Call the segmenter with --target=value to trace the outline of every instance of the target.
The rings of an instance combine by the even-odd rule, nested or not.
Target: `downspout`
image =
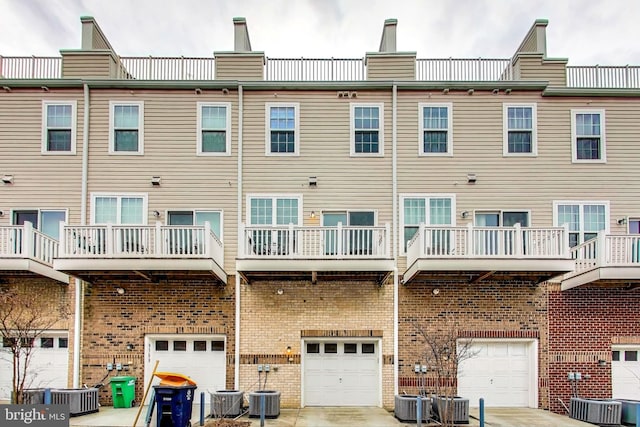
[[[394,262],[394,289],[393,303],[394,341],[393,345],[394,363],[394,395],[398,395],[399,363],[399,344],[398,331],[399,311],[398,307],[399,303],[398,256],[397,252],[398,246],[397,237],[398,239],[397,220],[397,84],[394,83],[392,89],[392,224],[392,250]]]
[[[238,85],[238,167],[237,178],[238,184],[237,207],[237,234],[239,240],[245,237],[240,235],[242,221],[243,171],[242,167],[243,163],[243,89],[242,85]],[[235,345],[234,388],[238,391],[240,388],[239,380],[240,370],[240,302],[241,280],[237,270],[235,273]],[[242,246],[238,244],[237,247],[239,248]]]
[[[81,225],[86,225],[86,205],[88,181],[88,169],[89,135],[90,95],[88,83],[83,83],[84,100],[83,117],[83,143],[82,160],[81,183]],[[82,335],[81,330],[82,306],[83,289],[84,285],[81,279],[75,278],[75,298],[74,321],[73,371],[73,388],[80,388],[80,359],[81,339]]]

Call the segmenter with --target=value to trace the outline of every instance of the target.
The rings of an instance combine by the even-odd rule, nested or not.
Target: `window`
[[[106,223],[127,225],[146,224],[147,216],[147,199],[146,195],[138,194],[97,194],[92,194],[93,212],[92,224],[108,224]]]
[[[554,203],[554,211],[555,223],[558,227],[568,223],[569,229],[569,243],[571,247],[575,246],[596,237],[599,231],[608,231],[609,206],[609,202],[572,202],[558,201]]]
[[[224,351],[225,347],[225,342],[221,340],[213,340],[215,341],[211,341],[211,351]]]
[[[324,353],[327,354],[337,354],[337,343],[324,343]]]
[[[33,227],[48,236],[56,240],[59,240],[59,224],[66,221],[66,210],[43,210],[19,210],[13,211],[13,225],[22,225],[27,221],[32,223]]]
[[[481,227],[512,227],[516,224],[520,224],[521,227],[529,227],[529,212],[525,211],[475,211],[475,225]]]
[[[290,104],[276,103],[266,103],[266,144],[265,155],[299,155],[299,104],[295,103]]]
[[[198,340],[193,342],[193,347],[194,351],[206,351],[207,349],[207,342],[203,340]]]
[[[198,103],[198,138],[197,155],[230,155],[231,151],[231,105],[228,103]]]
[[[324,211],[322,214],[322,223],[324,227],[332,227],[328,230],[324,230],[324,246],[326,255],[338,255],[342,254],[357,255],[373,255],[373,229],[360,228],[369,226],[371,227],[375,226],[375,211]],[[345,227],[354,227],[342,232],[342,241],[339,242],[337,224],[341,224]],[[341,244],[342,250],[339,254],[339,243]]]
[[[144,106],[143,102],[127,102],[125,103],[110,101],[110,126],[109,130],[110,154],[143,154],[144,128],[143,123],[144,111]]]
[[[455,225],[453,215],[455,211],[455,196],[451,195],[439,195],[409,195],[401,196],[402,214],[403,244],[402,251],[406,252],[407,244],[414,236],[422,223],[434,226],[450,226]],[[439,245],[446,242],[440,241],[445,237],[445,233],[432,233],[432,245]]]
[[[344,353],[347,354],[356,354],[358,345],[357,343],[344,343]]]
[[[178,341],[174,341],[173,344],[173,350],[176,351],[186,351],[187,349],[187,342],[182,340]]]
[[[605,125],[605,117],[604,110],[572,110],[572,159],[574,163],[585,162],[606,162]]]
[[[301,211],[302,201],[301,196],[255,196],[249,195],[247,210],[247,223],[252,226],[262,225],[267,227],[258,228],[251,231],[250,242],[252,249],[256,255],[283,255],[296,252],[295,232],[291,237],[288,227],[289,224],[297,225],[302,223]],[[270,229],[273,225],[274,229]]]
[[[373,343],[363,343],[362,346],[362,353],[365,354],[375,354],[375,344]]]
[[[58,347],[61,348],[68,348],[68,338],[58,338]]]
[[[183,211],[168,211],[168,225],[204,225],[205,222],[209,222],[211,229],[217,237],[222,238],[222,211],[191,210],[185,210]]]
[[[537,155],[537,140],[536,123],[537,117],[536,104],[517,105],[513,104],[503,104],[503,128],[504,136],[503,155],[507,156],[516,155]]]
[[[351,156],[380,156],[384,155],[383,146],[383,104],[351,104]]]
[[[625,356],[625,361],[638,361],[638,352],[636,351],[626,351],[624,352]]]
[[[40,340],[40,347],[43,348],[53,348],[54,346],[54,338],[50,337],[41,337]]]
[[[166,340],[159,340],[155,342],[155,350],[158,351],[168,351],[169,347],[168,341]]]
[[[419,155],[452,155],[452,123],[451,116],[452,104],[424,104],[419,104],[420,124],[420,142]]]
[[[76,154],[76,101],[52,101],[44,100],[42,108],[42,147],[41,149],[43,154]]]
[[[320,344],[318,343],[307,343],[306,345],[306,349],[308,354],[319,354],[320,352]]]

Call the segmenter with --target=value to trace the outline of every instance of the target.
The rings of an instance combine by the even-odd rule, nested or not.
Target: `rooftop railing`
[[[266,81],[365,81],[367,74],[367,66],[364,58],[266,58],[264,73]],[[515,80],[511,59],[487,58],[464,59],[460,58],[429,58],[416,60],[416,81],[510,81]],[[215,79],[215,58],[179,57],[146,57],[120,57],[121,65],[118,75],[118,79],[182,81]],[[567,87],[582,88],[607,88],[640,89],[640,66],[566,66]],[[53,79],[62,78],[62,59],[58,57],[12,57],[0,56],[0,78],[13,79]]]

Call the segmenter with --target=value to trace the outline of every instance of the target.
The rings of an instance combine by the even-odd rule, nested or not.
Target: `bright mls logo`
[[[69,427],[69,405],[48,405],[38,404],[36,405],[0,405],[0,424],[4,427],[25,426],[58,427]]]

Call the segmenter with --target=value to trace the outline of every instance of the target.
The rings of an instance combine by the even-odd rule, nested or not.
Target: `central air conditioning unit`
[[[397,419],[403,422],[417,422],[417,409],[418,395],[395,395],[395,401],[394,414]],[[431,416],[431,401],[428,397],[420,396],[422,421],[427,422]]]
[[[260,390],[249,393],[249,418],[256,418],[260,417],[262,396],[264,397],[265,418],[277,418],[280,413],[280,400],[281,392],[270,390]]]
[[[570,417],[578,420],[600,425],[607,425],[616,426],[620,425],[621,420],[622,406],[621,402],[607,399],[593,399],[571,398],[570,403]]]
[[[210,394],[210,400],[211,416],[212,418],[235,417],[239,416],[242,412],[244,395],[243,391],[231,390],[219,390]]]

